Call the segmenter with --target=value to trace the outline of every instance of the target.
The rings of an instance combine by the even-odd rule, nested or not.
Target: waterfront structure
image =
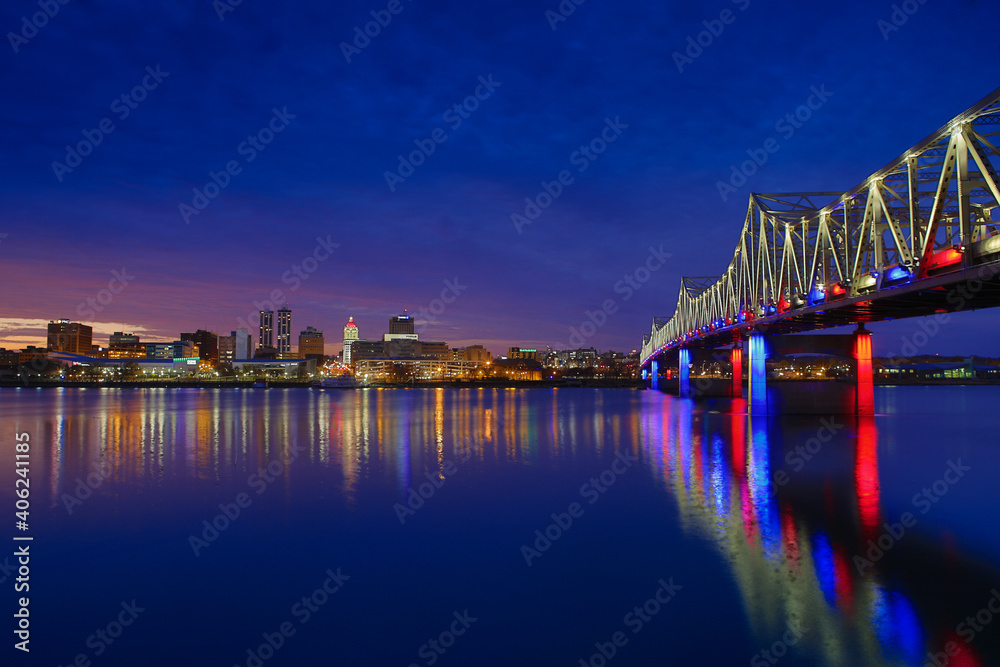
[[[316,373],[316,359],[262,359],[258,358],[250,360],[236,360],[233,364],[234,369],[239,372],[252,372],[273,377],[296,378],[310,377]]]
[[[275,346],[279,354],[291,353],[291,318],[292,312],[287,306],[277,311],[276,345]]]
[[[543,379],[543,369],[537,360],[531,359],[498,359],[493,362],[492,367],[492,376],[513,380],[538,381]]]
[[[261,310],[259,313],[259,323],[258,350],[265,348],[274,348],[274,311],[270,310]]]
[[[91,326],[72,322],[68,319],[51,320],[47,327],[47,348],[53,351],[75,354],[86,354],[91,351],[92,345],[93,330]]]
[[[371,382],[401,383],[415,381],[462,379],[481,377],[482,372],[478,364],[461,361],[426,359],[357,359],[355,363],[355,376],[364,382]]]
[[[308,326],[305,330],[300,332],[298,342],[298,356],[302,358],[309,358],[322,359],[325,355],[325,342],[323,332],[316,329],[314,327]]]

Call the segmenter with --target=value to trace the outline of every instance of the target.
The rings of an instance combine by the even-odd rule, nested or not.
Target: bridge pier
[[[678,368],[679,382],[679,396],[683,398],[691,398],[690,381],[690,375],[691,353],[690,349],[682,347],[679,351],[679,364]]]
[[[752,332],[749,337],[749,415],[766,415],[768,411],[766,371],[766,346],[765,335],[760,332]]]
[[[743,372],[743,355],[742,342],[736,342],[730,353],[730,358],[732,370],[732,383],[731,392],[733,398],[742,398],[743,394],[742,384]]]
[[[659,386],[659,370],[658,368],[659,364],[657,360],[653,360],[650,365],[651,389],[658,390]]]
[[[855,340],[854,349],[854,356],[856,360],[856,415],[874,415],[874,392],[872,362],[872,349],[871,332],[865,329],[863,324],[859,324],[858,328],[854,335]]]

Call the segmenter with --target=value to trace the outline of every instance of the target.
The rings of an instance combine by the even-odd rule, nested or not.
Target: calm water
[[[30,535],[30,658],[13,649],[14,574],[0,569],[6,655],[32,665],[284,665],[915,665],[944,664],[950,647],[952,665],[1000,665],[1000,607],[1000,450],[996,433],[1000,387],[877,389],[877,418],[747,418],[742,401],[690,402],[647,390],[392,390],[0,389],[0,508],[7,512],[0,563],[10,567],[16,535]],[[14,528],[14,434],[30,435],[30,529],[24,534]]]

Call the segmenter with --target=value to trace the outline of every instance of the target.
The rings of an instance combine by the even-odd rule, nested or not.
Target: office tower
[[[92,327],[81,323],[72,323],[67,319],[49,321],[47,329],[47,346],[49,350],[73,354],[85,355],[91,353],[93,331]]]
[[[277,334],[276,347],[279,354],[291,353],[291,310],[286,307],[277,311]]]
[[[218,347],[220,363],[231,364],[236,358],[235,354],[236,342],[235,331],[231,336],[218,336]]]
[[[389,324],[389,334],[414,334],[414,318],[408,315],[404,311],[403,315],[392,317]]]
[[[270,310],[261,310],[260,317],[258,343],[258,349],[263,348],[274,348],[274,340],[273,336],[274,330],[274,311]]]
[[[180,338],[181,341],[190,341],[198,346],[199,351],[198,355],[200,359],[209,361],[216,365],[219,360],[219,349],[218,336],[216,333],[204,330],[197,330],[196,332],[190,333],[181,333]]]
[[[145,345],[140,342],[139,336],[120,332],[114,332],[109,337],[109,343],[107,352],[108,358],[116,359],[129,358],[145,358],[146,354]]]
[[[231,335],[235,337],[235,359],[245,360],[251,358],[252,344],[252,340],[248,330],[243,327],[232,332]]]
[[[352,357],[351,350],[351,346],[354,341],[359,339],[359,331],[351,316],[343,331],[344,338],[343,349],[343,364],[350,366]]]
[[[324,346],[325,342],[323,332],[310,326],[305,330],[300,332],[298,342],[298,357],[303,358],[313,358],[320,359],[325,355]]]

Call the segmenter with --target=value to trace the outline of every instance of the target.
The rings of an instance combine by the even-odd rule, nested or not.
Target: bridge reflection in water
[[[641,447],[660,484],[676,499],[684,531],[713,542],[730,566],[747,617],[763,649],[776,648],[769,658],[822,656],[824,665],[1000,665],[996,635],[986,628],[981,634],[958,624],[985,606],[1000,579],[995,569],[985,569],[939,536],[930,534],[918,522],[897,539],[887,535],[886,524],[899,523],[901,515],[885,516],[880,499],[878,428],[874,416],[837,417],[838,422],[813,418],[748,417],[745,400],[718,401],[724,412],[700,412],[693,402],[664,396],[661,413],[647,412]],[[774,664],[763,656],[755,664]]]

